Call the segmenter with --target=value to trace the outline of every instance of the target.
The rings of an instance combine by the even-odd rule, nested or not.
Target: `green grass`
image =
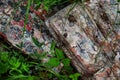
[[[46,58],[46,55],[43,55],[48,53],[46,52],[45,52],[42,54],[33,54],[29,56],[29,55],[23,55],[23,53],[19,51],[14,48],[8,48],[11,47],[3,43],[0,43],[0,45],[3,47],[0,47],[0,80],[52,80],[56,78],[58,79],[56,80],[78,80],[78,78],[80,75],[79,73],[75,72],[73,67],[70,64],[70,60],[64,56],[64,53],[59,49],[55,47],[55,43],[53,42],[51,46],[51,52],[49,53],[53,54],[53,57],[48,60],[50,61],[43,63],[41,62],[43,58]],[[55,68],[60,65],[61,62],[64,65],[60,72],[61,73],[56,72]],[[35,56],[36,58],[37,59],[32,59],[30,56]]]

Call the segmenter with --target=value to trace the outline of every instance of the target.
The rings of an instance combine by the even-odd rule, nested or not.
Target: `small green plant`
[[[48,80],[56,78],[59,80],[77,80],[80,75],[80,74],[74,72],[73,70],[75,70],[71,67],[70,63],[70,59],[66,58],[62,50],[61,50],[57,48],[56,47],[56,43],[53,41],[51,44],[49,55],[50,54],[52,55],[47,62],[43,63],[40,61],[44,58],[49,58],[46,56],[48,53],[49,52],[44,52],[40,54],[33,54],[31,55],[37,57],[31,61],[29,61],[29,57],[25,57],[15,50],[10,50],[11,52],[10,51],[9,53],[9,48],[7,48],[8,50],[8,51],[1,50],[0,53],[0,79],[5,80]],[[64,65],[63,68],[59,71],[61,72],[57,72],[56,67],[57,67],[62,63]],[[35,39],[34,43],[38,42],[37,39]],[[6,46],[5,46],[5,48],[8,47]],[[39,47],[41,47],[40,45]]]
[[[78,80],[78,79],[80,75],[79,73],[76,73],[69,76],[72,80]]]
[[[44,46],[44,42],[40,43],[36,38],[32,37],[32,40],[35,45],[40,48],[43,44]]]
[[[117,9],[117,13],[116,14],[114,24],[115,22],[115,26],[117,29],[120,24],[118,17],[120,13],[119,6],[120,0],[116,0],[118,1],[115,3]]]
[[[66,73],[70,73],[68,72],[73,70],[73,69],[70,64],[70,59],[66,58],[62,50],[61,50],[57,48],[56,49],[56,44],[54,40],[51,44],[50,50],[49,54],[51,55],[51,59],[50,57],[49,60],[47,62],[36,65],[38,69],[39,68],[41,70],[43,70],[39,72],[42,72],[44,70],[49,73],[48,74],[47,78],[50,79],[52,75],[53,78],[53,74],[55,76],[60,80],[77,80],[80,75],[79,73],[74,74],[66,74],[69,75],[71,76],[66,76],[65,77]],[[57,72],[56,72],[55,68],[59,66],[61,63],[64,65],[61,71],[60,72],[61,74],[60,74]],[[43,53],[44,55],[43,57],[42,53],[40,54],[39,55],[38,59],[39,59],[43,60],[41,59],[46,58],[47,53],[48,54],[47,52]],[[34,41],[35,43],[39,41],[36,41],[38,40]],[[61,75],[62,73],[64,75]]]
[[[53,6],[60,3],[62,0],[34,0],[34,4],[38,5],[35,7],[39,8],[42,3],[44,5],[44,9],[47,11]]]
[[[18,79],[22,80],[20,79],[25,80],[25,79],[28,80],[36,80],[31,78],[32,75],[30,73],[30,67],[31,67],[27,60],[28,59],[23,58],[25,57],[23,56],[18,52],[14,50],[11,50],[6,46],[1,46],[5,48],[2,50],[0,50],[0,80],[20,80]],[[4,50],[9,50],[7,51]],[[10,50],[11,52],[8,51]],[[4,45],[3,43],[2,45]]]

